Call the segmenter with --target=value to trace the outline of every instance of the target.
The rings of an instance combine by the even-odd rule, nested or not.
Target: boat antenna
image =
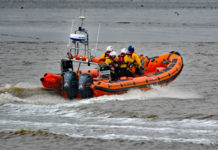
[[[82,11],[82,9],[80,9],[80,17],[79,17],[81,20],[81,28],[83,26],[85,18],[85,10]]]
[[[97,36],[96,43],[96,49],[95,50],[97,51],[98,44],[99,38],[100,28],[101,24],[99,23]]]
[[[81,16],[79,17],[81,20],[81,28],[83,26],[85,18],[85,16]]]
[[[69,37],[67,48],[70,52],[71,54],[71,41]],[[71,29],[70,30],[70,34],[72,34],[74,25],[74,19],[72,19]]]

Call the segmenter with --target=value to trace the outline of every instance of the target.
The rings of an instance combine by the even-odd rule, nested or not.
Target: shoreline
[[[218,8],[218,2],[217,2],[213,0],[206,0],[208,1],[202,0],[195,1],[191,0],[179,0],[169,1],[171,0],[166,1],[158,0],[154,1],[150,0],[141,0],[143,1],[135,0],[128,0],[130,1],[122,0],[109,0],[111,1],[105,0],[85,0],[81,1],[77,0],[41,0],[37,1],[31,0],[21,0],[23,1],[17,0],[0,0],[1,4],[0,8],[18,8],[22,9],[31,8],[72,8],[70,9],[80,8],[84,9],[91,8],[105,8],[103,9],[109,8],[107,9],[116,8],[143,8],[141,9],[160,8],[166,9],[175,8]]]

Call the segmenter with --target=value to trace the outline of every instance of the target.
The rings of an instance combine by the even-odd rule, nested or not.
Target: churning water
[[[98,22],[101,26],[97,53],[99,57],[107,45],[111,45],[118,51],[130,44],[135,45],[137,53],[149,56],[160,55],[175,50],[180,52],[184,60],[184,69],[177,79],[166,87],[155,87],[149,91],[131,90],[127,93],[122,95],[105,96],[83,100],[68,101],[53,91],[41,87],[39,79],[45,72],[60,73],[59,63],[61,58],[66,56],[66,47],[72,19],[79,17],[78,9],[0,9],[0,78],[0,150],[17,149],[102,149],[218,149],[218,103],[217,99],[218,73],[218,41],[217,37],[218,29],[218,11],[214,9],[135,9],[89,9],[85,10],[87,19],[86,25],[90,31],[91,47],[96,47],[96,38]]]

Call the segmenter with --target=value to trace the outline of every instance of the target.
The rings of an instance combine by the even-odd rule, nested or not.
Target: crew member
[[[117,81],[118,79],[118,64],[117,53],[114,51],[112,51],[109,55],[109,57],[106,57],[105,63],[109,65],[111,70],[111,76],[112,80]]]
[[[113,51],[113,47],[111,46],[107,46],[106,51],[106,52],[101,55],[101,58],[105,58],[105,59],[109,57],[109,54]]]
[[[126,62],[128,63],[128,67],[131,69],[132,73],[137,73],[135,74],[141,75],[143,74],[144,68],[141,64],[141,61],[139,57],[134,51],[135,51],[133,46],[131,44],[128,48],[128,53],[126,54],[128,54],[126,58]]]
[[[127,67],[127,63],[125,61],[125,57],[128,51],[126,48],[122,48],[124,49],[121,49],[121,52],[119,56],[118,57],[119,71],[119,77],[125,76],[129,77],[133,77],[133,74],[129,71]]]

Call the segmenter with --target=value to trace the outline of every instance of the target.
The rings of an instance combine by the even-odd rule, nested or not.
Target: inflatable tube
[[[157,85],[163,86],[167,85],[171,82],[176,79],[181,72],[183,68],[183,60],[179,52],[172,52],[162,55],[149,58],[145,56],[140,56],[141,62],[145,69],[144,74],[140,76],[130,77],[122,77],[117,81],[110,81],[107,79],[98,79],[99,73],[98,69],[83,70],[75,73],[77,73],[78,77],[82,75],[83,76],[88,76],[93,80],[88,91],[94,92],[90,95],[85,97],[84,90],[80,90],[81,97],[84,98],[95,96],[94,97],[98,96],[116,94],[121,94],[126,92],[130,89],[137,88],[143,90],[149,90],[152,86]],[[62,82],[61,79],[61,75],[46,73],[41,79],[42,85],[47,88],[52,88],[57,91],[61,91]],[[98,62],[103,60],[95,58]],[[74,58],[86,58],[80,56]]]

